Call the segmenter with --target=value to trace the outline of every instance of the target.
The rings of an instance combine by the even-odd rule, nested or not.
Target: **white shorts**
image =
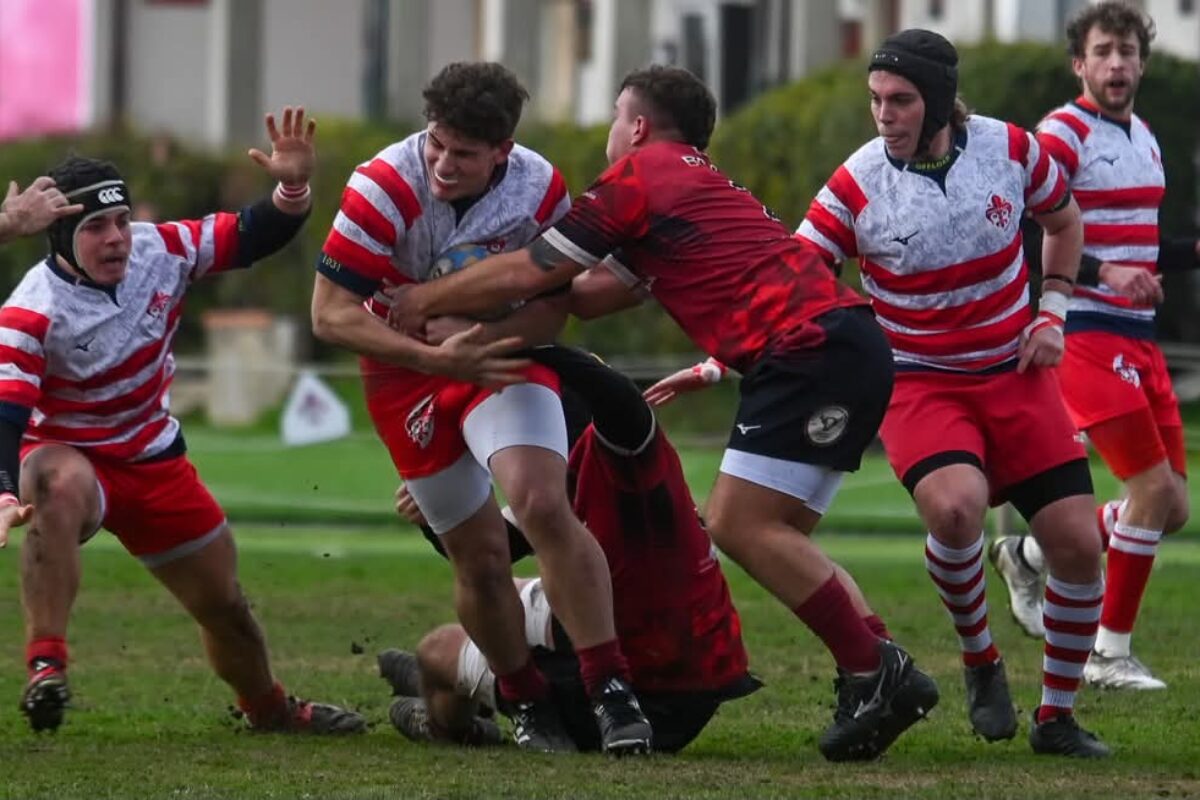
[[[799,499],[812,511],[823,515],[827,512],[843,481],[845,472],[823,466],[796,462],[727,448],[723,456],[720,472],[763,486]]]
[[[491,495],[491,474],[487,467],[494,453],[513,446],[533,446],[557,452],[565,461],[567,454],[567,435],[561,400],[553,390],[539,384],[528,383],[509,387],[490,396],[469,413],[463,423],[463,436],[469,450],[450,467],[432,475],[407,481],[408,490],[436,535],[446,533],[466,521],[481,508]]]
[[[472,640],[468,639],[463,645],[459,652],[456,692],[492,708],[496,708],[495,677],[483,654]],[[553,650],[553,641],[550,630],[552,613],[539,578],[535,578],[522,587],[519,594],[525,617],[526,640],[530,647],[542,647]]]

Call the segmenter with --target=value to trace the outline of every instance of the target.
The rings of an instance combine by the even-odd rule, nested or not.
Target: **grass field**
[[[59,734],[34,737],[15,708],[24,677],[15,544],[0,557],[0,624],[4,630],[0,696],[0,798],[648,797],[1200,797],[1200,628],[1194,614],[1200,545],[1186,533],[1167,542],[1159,559],[1136,637],[1137,652],[1171,685],[1167,692],[1136,695],[1083,691],[1080,718],[1117,749],[1117,757],[1103,764],[1082,764],[1033,757],[1023,739],[989,746],[969,735],[953,632],[921,564],[921,541],[905,494],[878,459],[850,482],[838,502],[837,527],[847,530],[860,523],[902,531],[901,535],[822,534],[821,543],[853,572],[899,638],[942,686],[943,701],[930,720],[903,737],[880,764],[835,766],[821,760],[814,741],[832,714],[832,664],[815,639],[735,567],[726,565],[755,670],[768,685],[760,694],[725,707],[693,747],[680,756],[616,762],[597,756],[538,757],[513,751],[472,752],[411,745],[386,723],[387,689],[375,675],[373,654],[383,647],[413,645],[423,631],[451,618],[449,569],[411,529],[396,524],[362,527],[298,521],[341,516],[385,520],[393,482],[383,451],[366,438],[281,454],[264,440],[199,432],[190,436],[195,459],[236,522],[243,582],[269,634],[278,675],[296,692],[357,707],[375,724],[367,736],[341,740],[249,735],[230,714],[231,693],[206,668],[193,626],[146,573],[105,534],[84,549],[84,580],[71,631],[74,707]],[[1003,609],[1003,590],[992,580],[993,631],[1008,660],[1015,700],[1025,716],[1037,701],[1040,644],[1022,637]],[[709,486],[717,457],[714,451],[686,450],[690,478],[701,493]]]

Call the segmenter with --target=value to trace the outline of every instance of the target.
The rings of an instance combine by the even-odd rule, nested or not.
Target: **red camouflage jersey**
[[[620,454],[605,444],[593,426],[587,428],[571,451],[569,470],[575,483],[574,510],[605,551],[612,577],[615,625],[638,692],[698,692],[722,690],[745,677],[749,659],[741,638],[740,621],[707,533],[700,524],[675,451],[661,431],[655,430],[647,447],[636,455]]]
[[[865,304],[865,300],[840,281],[820,258],[797,242],[771,211],[745,189],[720,172],[703,152],[681,142],[654,142],[618,160],[576,201],[568,214],[543,235],[546,241],[577,262],[590,267],[602,262],[631,285],[639,285],[655,297],[694,342],[709,355],[742,372],[765,355],[817,346],[824,334],[813,319],[833,309]]]

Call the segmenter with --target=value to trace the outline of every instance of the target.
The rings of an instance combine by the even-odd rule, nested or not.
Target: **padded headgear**
[[[127,187],[117,168],[109,162],[77,156],[71,156],[48,173],[70,204],[83,204],[83,209],[80,213],[56,220],[47,230],[51,251],[65,260],[82,275],[87,276],[88,272],[79,264],[75,238],[79,227],[92,217],[117,210],[129,211],[132,205]]]
[[[925,103],[925,115],[917,153],[924,151],[937,133],[949,123],[953,113],[957,92],[957,71],[958,55],[953,45],[939,34],[924,29],[908,29],[888,37],[871,56],[867,71],[883,70],[894,73],[911,81],[917,88]]]

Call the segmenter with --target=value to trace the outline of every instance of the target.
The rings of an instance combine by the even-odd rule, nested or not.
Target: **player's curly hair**
[[[520,119],[524,103],[529,99],[529,94],[510,70],[495,62],[456,62],[448,65],[435,76],[423,92],[425,104],[424,114],[427,120],[443,125],[467,137],[497,145],[511,138]]]
[[[1138,8],[1130,4],[1116,0],[1108,0],[1094,5],[1086,5],[1068,23],[1066,29],[1068,52],[1074,58],[1084,59],[1086,40],[1089,33],[1096,25],[1104,32],[1123,37],[1131,33],[1136,34],[1139,44],[1139,57],[1143,63],[1150,57],[1150,44],[1156,33],[1153,20]]]
[[[716,119],[716,101],[711,91],[702,81],[686,69],[671,66],[653,65],[647,68],[633,71],[626,76],[621,85],[621,91],[632,88],[650,107],[650,118],[660,127],[677,129],[681,140],[703,151],[708,146]]]
[[[124,180],[116,166],[110,162],[72,154],[49,170],[46,174],[54,181],[57,189],[64,193],[107,180]]]

